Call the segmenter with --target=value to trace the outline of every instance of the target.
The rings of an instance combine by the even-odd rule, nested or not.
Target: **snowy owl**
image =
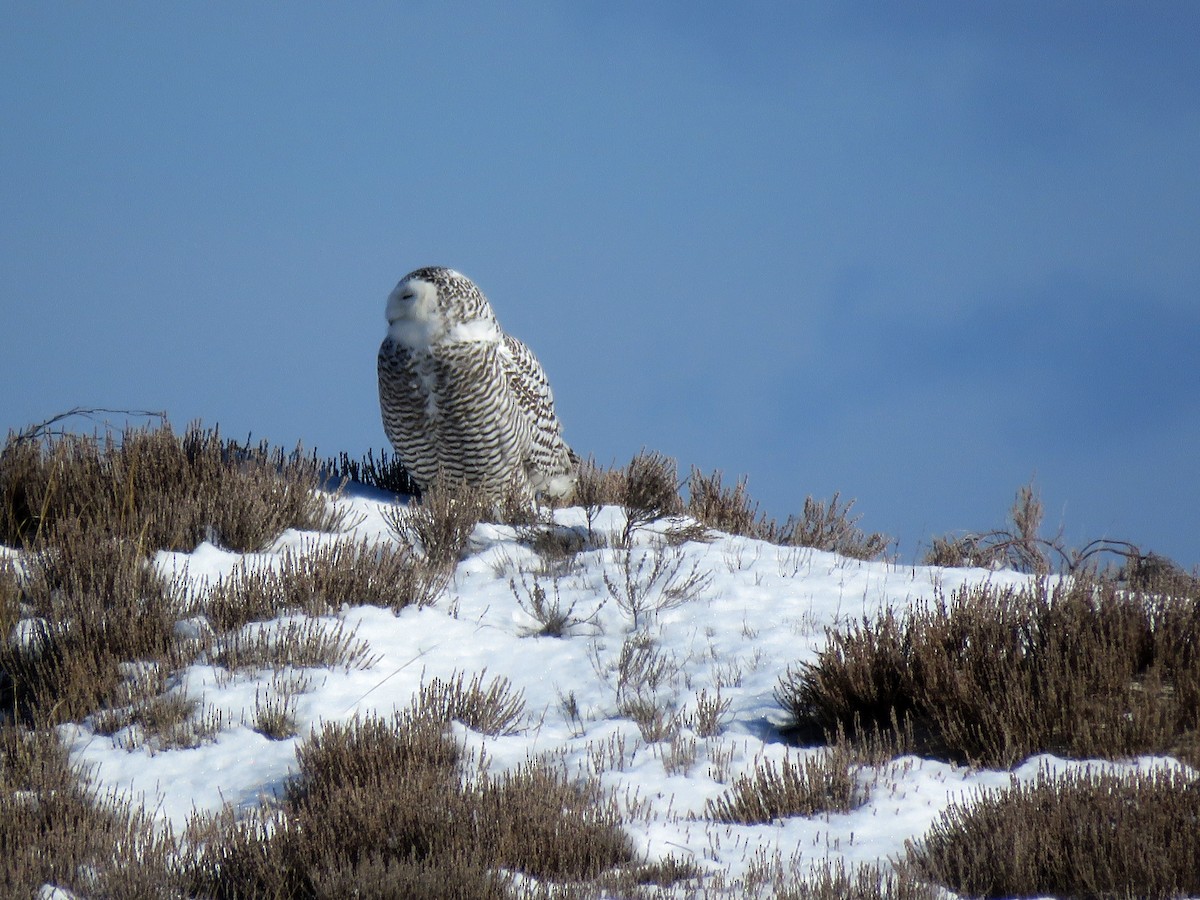
[[[451,483],[463,481],[480,488],[497,502],[514,493],[529,504],[538,496],[569,498],[574,488],[572,453],[563,441],[548,381],[540,363],[525,344],[503,332],[485,295],[470,279],[448,268],[428,267],[415,270],[402,279],[387,299],[388,332],[378,354],[379,395],[385,432],[402,464],[422,491],[432,486],[440,470]]]

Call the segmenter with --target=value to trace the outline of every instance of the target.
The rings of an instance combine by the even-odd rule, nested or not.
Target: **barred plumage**
[[[387,300],[389,329],[378,356],[379,390],[384,429],[398,457],[418,485],[426,491],[441,472],[451,483],[464,480],[499,500],[515,489],[517,496],[531,503],[538,495],[567,498],[574,488],[572,455],[563,440],[549,385],[540,363],[524,343],[502,332],[487,298],[471,280],[449,268],[420,268],[402,279]]]

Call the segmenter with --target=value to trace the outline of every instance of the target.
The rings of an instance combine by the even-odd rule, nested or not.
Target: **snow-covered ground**
[[[337,618],[369,644],[377,660],[369,670],[309,670],[307,690],[297,698],[298,737],[273,741],[251,729],[257,696],[271,685],[271,672],[231,679],[200,664],[184,672],[179,688],[232,723],[211,742],[192,749],[129,750],[129,735],[96,735],[85,722],[61,728],[75,760],[88,766],[97,785],[135,798],[179,830],[194,811],[211,812],[228,803],[247,808],[276,791],[296,768],[295,747],[319,723],[407,708],[422,682],[456,673],[506,679],[524,696],[527,718],[518,734],[488,738],[455,724],[458,739],[486,753],[492,769],[515,766],[533,754],[556,754],[574,771],[596,774],[628,808],[627,828],[648,859],[675,855],[736,880],[753,860],[780,854],[784,861],[842,860],[853,865],[885,862],[902,856],[905,839],[919,838],[947,803],[983,788],[1008,786],[1011,772],[973,770],[911,757],[859,774],[867,800],[853,812],[748,826],[708,823],[702,816],[706,801],[724,793],[738,774],[752,770],[756,761],[815,752],[788,747],[777,732],[785,716],[773,692],[787,667],[816,657],[828,626],[873,614],[888,603],[900,607],[971,582],[1022,583],[1027,577],[1016,573],[900,566],[711,533],[713,540],[666,547],[663,521],[634,533],[632,548],[582,551],[565,571],[551,574],[511,527],[479,525],[448,590],[433,606],[393,612],[375,607],[347,607]],[[242,556],[205,543],[189,554],[160,553],[155,562],[163,571],[198,586],[229,574],[237,565],[276,565],[284,549],[303,551],[331,541],[397,541],[383,518],[388,501],[361,495],[343,498],[352,528],[338,535],[287,532],[268,553]],[[621,714],[621,702],[633,689],[620,683],[619,654],[630,640],[653,648],[662,669],[656,700],[689,720],[701,694],[729,702],[717,736],[701,737],[685,726],[674,743],[647,744],[635,723]],[[564,637],[536,636],[538,622],[527,612],[535,583],[580,621]],[[1015,774],[1027,780],[1043,767],[1059,770],[1083,764],[1044,757],[1028,760]],[[621,510],[607,507],[592,525],[597,532],[621,532]],[[554,516],[560,526],[585,528],[583,511],[569,508]],[[635,603],[618,603],[604,580],[621,589],[629,585]],[[1167,760],[1145,759],[1122,765],[1167,765]],[[655,558],[666,566],[652,579]]]

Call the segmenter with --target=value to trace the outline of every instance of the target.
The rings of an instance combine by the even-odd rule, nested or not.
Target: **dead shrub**
[[[722,473],[718,470],[707,476],[693,466],[688,481],[688,495],[687,513],[706,526],[729,534],[759,537],[763,535],[764,523],[757,504],[750,499],[746,489],[747,481],[745,477],[739,478],[733,487],[727,488],[722,485]]]
[[[970,533],[956,537],[946,536],[935,538],[923,560],[923,564],[950,567],[1010,568],[1018,571],[1045,575],[1053,569],[1053,553],[1062,554],[1061,539],[1045,540],[1038,535],[1044,515],[1044,507],[1031,484],[1019,488],[1009,515],[1011,527],[978,534]]]
[[[602,599],[589,616],[579,617],[575,615],[576,602],[563,605],[557,578],[552,581],[550,588],[552,596],[548,595],[546,589],[536,579],[530,584],[526,572],[522,571],[508,581],[510,588],[521,609],[538,622],[539,627],[527,629],[526,634],[559,638],[565,637],[577,626],[594,622],[604,604]]]
[[[835,493],[827,504],[810,497],[806,498],[802,515],[788,518],[782,528],[770,522],[765,528],[764,538],[774,543],[792,546],[808,547],[860,560],[875,560],[882,557],[893,540],[882,533],[867,534],[856,526],[861,516],[851,517],[850,513],[855,501],[851,500],[839,507],[840,494]]]
[[[1200,894],[1200,855],[1197,851],[1197,823],[1200,819],[1200,781],[1176,768],[1118,774],[1088,768],[1055,776],[1043,769],[1032,782],[997,791],[982,791],[965,803],[951,803],[920,842],[908,842],[906,868],[961,895],[974,897],[1017,897],[1040,896],[1170,898]]]
[[[413,717],[428,715],[439,721],[457,721],[476,731],[491,735],[514,734],[519,730],[517,726],[524,714],[524,700],[521,692],[513,692],[511,682],[505,678],[494,679],[488,687],[483,686],[484,672],[479,672],[466,683],[464,674],[460,673],[445,680],[436,677],[422,687],[413,702]]]
[[[440,474],[437,481],[419,504],[393,507],[385,511],[385,519],[391,530],[402,543],[420,548],[430,566],[444,573],[447,580],[466,550],[468,540],[476,525],[487,517],[492,503],[481,491],[464,484],[450,484]]]
[[[1200,719],[1200,672],[1194,647],[1200,636],[1198,601],[1122,593],[1110,582],[1074,579],[1053,584],[1045,581],[1022,591],[977,585],[917,607],[902,617],[890,610],[848,628],[830,631],[828,644],[815,661],[788,670],[776,690],[781,703],[792,712],[799,734],[831,736],[840,730],[860,742],[890,732],[910,743],[909,750],[949,760],[1008,766],[1041,751],[1076,757],[1117,758],[1145,752],[1172,752],[1195,760]]]
[[[706,817],[714,821],[745,824],[765,823],[792,816],[811,816],[828,812],[847,812],[865,802],[866,798],[857,786],[852,758],[843,745],[796,760],[788,758],[777,765],[769,760],[757,760],[752,774],[738,776],[727,793],[706,803]]]
[[[1065,546],[1061,530],[1051,538],[1039,535],[1045,508],[1031,483],[1019,488],[1009,514],[1009,527],[985,532],[935,537],[921,562],[926,565],[948,567],[1006,568],[1021,572],[1042,575],[1053,572],[1094,574],[1103,569],[1105,576],[1121,582],[1131,590],[1180,596],[1200,597],[1200,570],[1189,574],[1171,560],[1153,553],[1144,553],[1131,542],[1106,539],[1093,540],[1077,550]]]
[[[263,444],[255,446],[222,439],[217,431],[191,426],[180,438],[166,425],[157,429],[131,429],[96,437],[68,434],[48,435],[34,431],[10,436],[0,455],[0,543],[23,546],[41,544],[61,522],[77,522],[86,530],[126,537],[148,549],[190,550],[206,539],[236,551],[260,550],[288,528],[334,531],[341,518],[315,490],[320,484],[318,465],[298,450],[288,456]]]
[[[675,461],[657,452],[649,452],[643,449],[630,462],[623,472],[618,483],[618,502],[625,512],[626,520],[623,544],[628,547],[631,533],[634,529],[682,511],[683,506],[679,493],[679,483]]]
[[[214,628],[220,632],[238,628],[250,622],[274,619],[281,615],[302,613],[311,616],[322,616],[336,613],[346,606],[378,606],[398,611],[409,605],[423,606],[433,602],[440,587],[439,580],[424,562],[407,547],[392,548],[362,543],[340,542],[321,546],[311,552],[297,553],[287,550],[279,557],[278,568],[242,566],[207,590],[199,603]]]
[[[619,567],[616,573],[602,572],[602,580],[608,594],[630,619],[634,630],[642,630],[657,616],[695,601],[707,591],[712,581],[712,573],[701,570],[699,561],[693,560],[690,565],[685,565],[686,556],[675,546],[650,546],[625,549],[615,551]]]
[[[52,731],[32,731],[18,726],[0,725],[0,849],[0,895],[32,897],[47,883],[72,890],[80,896],[147,898],[166,896],[179,881],[175,843],[169,834],[158,833],[150,819],[111,798],[100,798],[78,779],[68,763],[66,751]]]
[[[22,619],[16,627],[20,637],[8,634],[0,645],[0,703],[29,725],[75,720],[118,701],[117,689],[124,679],[122,665],[131,659],[175,668],[183,663],[172,630],[181,614],[185,598],[153,569],[133,542],[119,538],[101,538],[64,523],[55,532],[57,542],[25,557],[26,576],[20,584]]]
[[[573,501],[584,509],[588,524],[588,535],[594,547],[596,541],[593,526],[596,515],[603,506],[620,506],[625,514],[625,525],[621,534],[613,538],[623,547],[630,547],[632,531],[658,520],[683,512],[684,506],[680,494],[676,462],[660,453],[643,449],[623,468],[601,469],[590,456],[580,464]]]
[[[298,618],[264,625],[253,625],[237,631],[231,631],[214,639],[207,653],[208,662],[232,672],[246,670],[300,668],[343,668],[347,671],[370,669],[376,661],[368,643],[358,637],[355,628],[348,629],[340,620],[331,622],[307,618]]]
[[[194,829],[197,854],[192,890],[214,897],[265,896],[318,897],[327,888],[378,886],[385,896],[392,896],[387,879],[434,897],[510,897],[511,878],[498,870],[522,872],[543,879],[575,881],[629,862],[633,854],[612,802],[587,785],[575,784],[546,763],[532,762],[504,775],[488,775],[478,763],[464,778],[462,753],[446,732],[446,705],[435,698],[433,705],[423,702],[389,720],[374,717],[326,725],[298,748],[299,775],[287,786],[280,809],[266,820],[233,821],[229,814]]]

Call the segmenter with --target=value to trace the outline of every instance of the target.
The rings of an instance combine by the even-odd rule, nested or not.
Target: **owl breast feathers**
[[[524,343],[502,332],[487,298],[471,280],[448,268],[421,268],[404,277],[390,294],[387,304],[388,333],[378,355],[379,391],[384,430],[401,462],[422,491],[433,485],[440,472],[451,484],[465,481],[498,500],[514,495],[529,503],[539,496],[567,499],[574,490],[574,466],[554,410],[552,394],[542,366]]]

